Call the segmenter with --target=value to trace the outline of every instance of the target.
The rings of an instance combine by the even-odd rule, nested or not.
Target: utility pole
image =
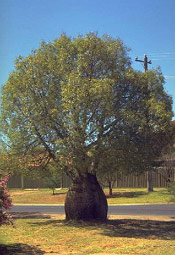
[[[144,56],[144,60],[139,60],[137,56],[135,59],[135,61],[144,63],[144,67],[145,73],[148,69],[148,64],[152,64],[151,60],[149,61],[148,62],[148,58],[146,54]]]
[[[152,171],[150,170],[148,171],[147,172],[147,188],[148,192],[153,191],[153,186]],[[135,59],[135,61],[139,62],[144,63],[144,70],[145,72],[148,71],[148,64],[152,64],[151,60],[148,61],[148,58],[146,54],[144,56],[144,60],[139,60],[137,56]],[[148,96],[149,94],[149,89],[148,91]],[[148,116],[148,112],[146,115]]]

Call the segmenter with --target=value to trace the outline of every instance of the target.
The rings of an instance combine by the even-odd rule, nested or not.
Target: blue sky
[[[144,53],[148,55],[148,58],[152,60],[152,65],[148,65],[150,69],[160,66],[163,73],[166,79],[165,89],[172,96],[175,104],[175,9],[175,0],[83,0],[0,0],[0,29],[1,33],[0,40],[0,85],[5,83],[9,74],[14,69],[14,60],[18,55],[27,56],[31,51],[39,46],[41,40],[52,41],[63,32],[72,37],[94,31],[98,31],[99,35],[108,34],[114,37],[118,37],[123,40],[126,45],[131,48],[130,55],[132,59],[134,68],[138,70],[143,70],[142,64],[134,61],[135,57],[143,58]]]

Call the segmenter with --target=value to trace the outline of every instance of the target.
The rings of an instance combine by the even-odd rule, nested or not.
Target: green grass
[[[105,189],[106,197],[107,195],[108,204],[137,204],[142,203],[140,204],[151,203],[168,203],[170,199],[170,195],[167,190],[168,189],[162,188],[156,188],[155,187],[154,192],[150,192],[148,193],[146,189],[142,188],[129,188],[131,189],[117,188],[119,189],[114,189],[112,197],[108,195],[108,191],[109,190]],[[17,190],[13,189],[9,191],[11,192],[10,193],[14,204],[64,204],[65,199],[66,195],[67,189],[58,190],[56,191],[56,195],[52,195],[52,191],[48,189],[32,190]]]
[[[147,190],[145,189],[137,188],[139,189],[134,188],[136,189],[118,189],[114,190],[113,196],[108,196],[107,194],[108,204],[135,204],[144,203],[142,204],[151,203],[168,203],[170,199],[170,195],[166,188],[155,188],[153,192],[147,192]]]
[[[65,255],[75,254],[76,255],[103,255],[115,254],[132,255],[174,255],[175,247],[175,221],[168,222],[166,221],[144,220],[138,219],[125,219],[117,218],[109,220],[105,224],[93,222],[89,223],[71,221],[67,223],[63,218],[63,216],[56,216],[36,214],[31,214],[27,216],[26,214],[19,214],[14,221],[15,225],[15,229],[9,226],[2,226],[0,229],[0,235],[4,240],[0,245],[0,255],[21,255],[28,254],[33,255],[37,254],[58,255],[58,254]]]
[[[14,214],[14,221],[15,227],[5,226],[0,226],[0,255],[22,255],[26,254],[35,255],[41,254],[54,255],[68,255],[72,254],[79,255],[107,255],[111,254],[132,255],[175,255],[175,220],[169,221],[161,218],[132,216],[113,216],[104,224],[95,222],[88,223],[71,221],[67,223],[64,219],[64,215],[26,214]],[[108,195],[108,190],[105,191],[109,204],[126,204],[149,203],[168,203],[170,196],[166,189],[157,189],[153,192],[147,193],[146,189],[115,189],[112,197]],[[32,203],[39,204],[63,204],[66,196],[67,189],[57,191],[57,194],[53,196],[51,191],[47,189],[39,190],[9,190],[14,203],[28,204]]]

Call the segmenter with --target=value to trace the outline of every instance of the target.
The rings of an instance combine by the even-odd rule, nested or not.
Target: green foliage
[[[168,188],[168,190],[171,196],[170,198],[170,202],[175,202],[175,182],[171,182]]]
[[[53,193],[53,195],[55,194],[55,190],[56,188],[60,188],[61,186],[61,176],[55,175],[49,177],[45,177],[45,182],[47,185],[47,187],[51,189]]]
[[[16,60],[15,70],[11,73],[7,82],[3,88],[2,105],[2,119],[1,124],[6,140],[11,147],[11,152],[24,160],[26,167],[45,167],[49,163],[56,162],[58,169],[62,169],[73,178],[77,175],[82,175],[88,172],[96,173],[105,168],[109,171],[114,166],[123,170],[133,172],[148,169],[153,161],[160,153],[162,147],[166,141],[165,137],[168,132],[172,115],[171,108],[171,99],[163,89],[163,77],[158,70],[150,71],[144,74],[132,70],[128,50],[121,40],[112,38],[108,36],[99,37],[94,32],[72,40],[64,34],[52,43],[42,42],[38,50],[34,51],[26,58],[20,57]],[[107,161],[108,167],[105,161],[109,153],[110,157]],[[37,160],[39,164],[33,164]],[[157,141],[161,140],[161,144]]]
[[[161,153],[159,161],[159,165],[158,165],[156,170],[160,173],[162,177],[166,180],[167,184],[169,184],[173,182],[174,178],[173,174],[174,170],[175,149],[175,145],[174,147],[175,141],[175,123],[173,120],[172,125],[172,130],[169,137],[168,143],[163,149]]]
[[[51,163],[44,167],[44,170],[43,168],[41,172],[40,170],[40,177],[41,175],[43,179],[44,177],[44,182],[45,182],[48,188],[52,190],[52,194],[55,195],[55,189],[58,188],[62,188],[63,170],[60,166],[53,161]]]

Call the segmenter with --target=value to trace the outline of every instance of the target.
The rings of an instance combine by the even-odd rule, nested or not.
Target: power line
[[[151,60],[148,61],[148,59],[147,55],[144,55],[144,60],[139,60],[137,56],[135,59],[135,61],[140,62],[143,64],[145,72],[148,70],[148,64],[152,64]],[[165,79],[175,79],[175,75],[164,75]],[[157,60],[161,61],[162,60],[166,60],[166,58],[161,58],[163,59],[152,59],[156,61]],[[171,58],[171,60],[175,59],[175,58]],[[167,53],[165,54],[169,54],[171,53]],[[164,54],[166,53],[161,53]],[[171,54],[173,54],[172,52]],[[151,55],[150,53],[149,55]]]

